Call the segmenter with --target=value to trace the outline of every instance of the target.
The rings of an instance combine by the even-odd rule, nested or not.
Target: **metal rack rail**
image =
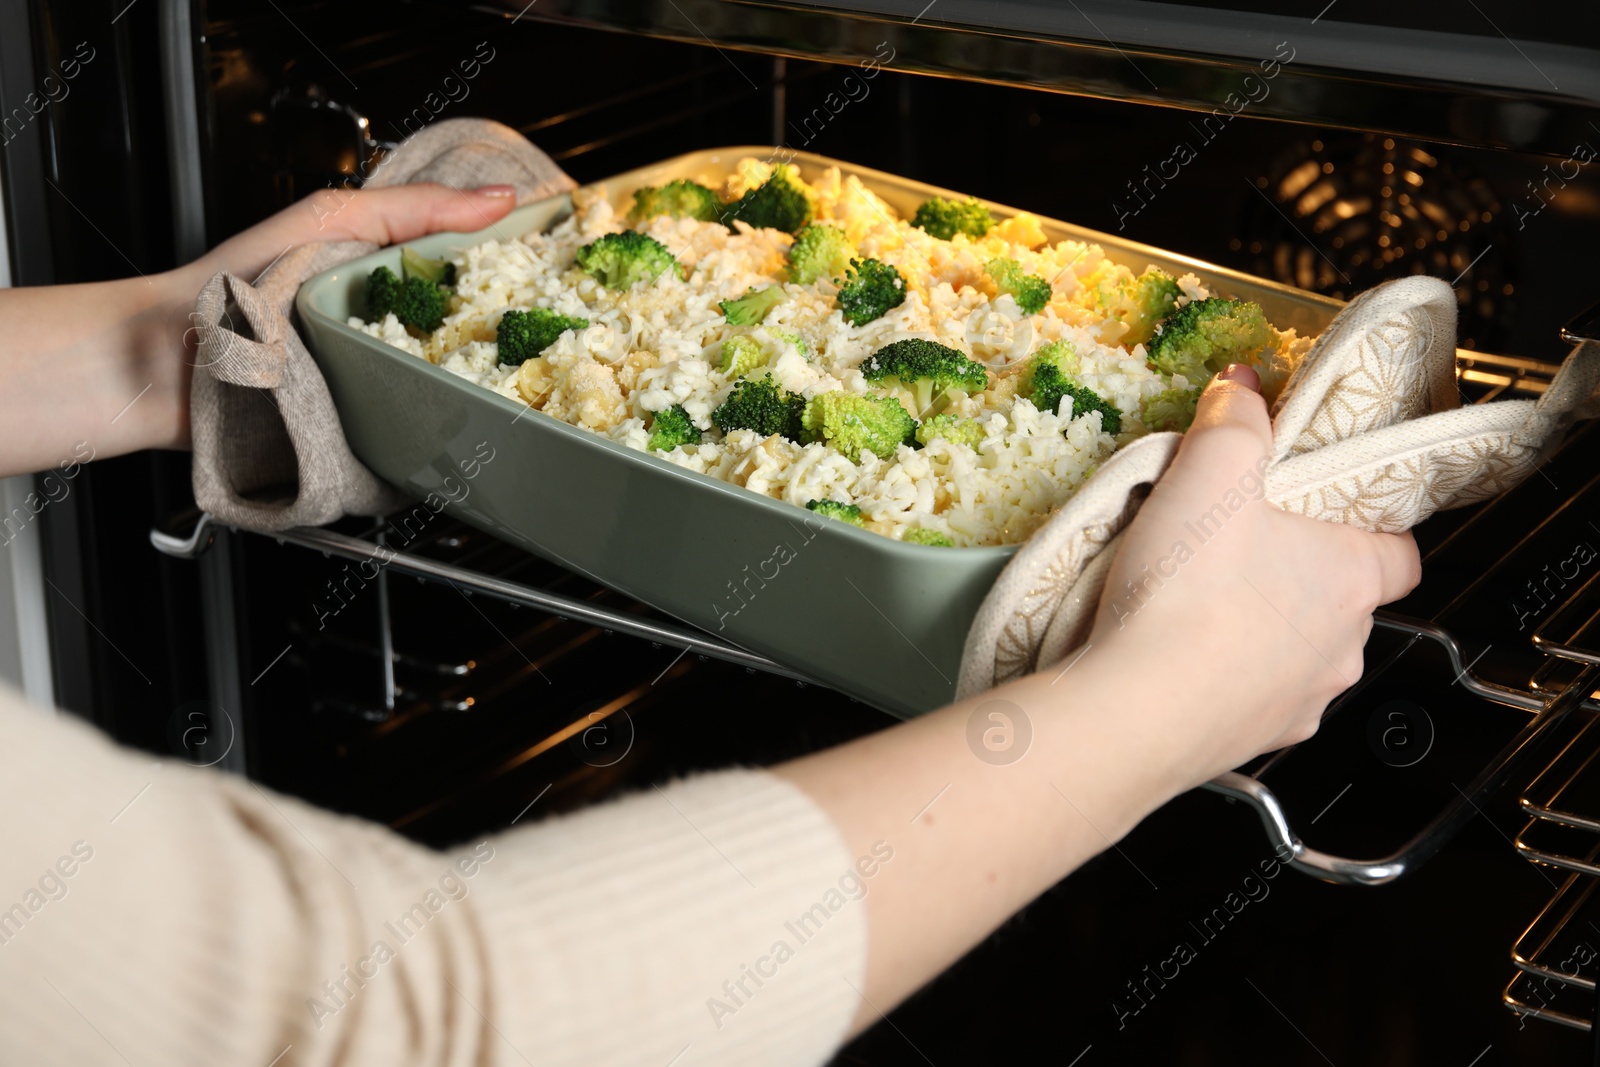
[[[1585,940],[1576,951],[1570,945],[1580,923],[1600,933],[1591,909],[1600,880],[1600,758],[1600,718],[1590,718],[1528,784],[1518,803],[1530,819],[1512,843],[1520,854],[1537,865],[1570,872],[1555,894],[1513,946],[1510,954],[1517,971],[1501,996],[1505,1006],[1516,1014],[1593,1032],[1597,1018],[1595,966],[1600,956]],[[1531,680],[1536,689],[1554,681],[1562,664],[1583,666],[1566,688],[1594,696],[1594,672],[1600,668],[1600,650],[1595,639],[1600,624],[1600,583],[1591,576],[1566,597],[1531,634],[1531,644],[1548,658]],[[1600,337],[1600,304],[1596,302],[1561,329],[1562,340],[1571,343],[1592,342]],[[1583,1006],[1583,1014],[1552,1006],[1552,1001],[1562,993]],[[1569,947],[1568,957],[1558,964],[1548,960],[1565,942]],[[1591,976],[1581,973],[1589,965]]]
[[[1541,1019],[1584,1031],[1591,1030],[1591,1019],[1569,1010],[1555,1007],[1552,1002],[1564,993],[1573,994],[1569,999],[1576,1001],[1595,997],[1596,981],[1579,973],[1572,954],[1558,963],[1548,959],[1552,953],[1559,954],[1563,935],[1579,920],[1599,884],[1594,879],[1575,873],[1567,878],[1555,895],[1513,945],[1511,957],[1518,971],[1503,993],[1503,1003],[1518,1015]]]
[[[1270,843],[1294,867],[1322,879],[1345,884],[1379,885],[1394,881],[1432,856],[1466,821],[1476,814],[1483,800],[1506,783],[1514,772],[1547,746],[1557,727],[1579,708],[1589,704],[1588,696],[1600,685],[1600,666],[1589,665],[1576,680],[1555,694],[1538,696],[1478,679],[1471,671],[1455,638],[1433,624],[1385,612],[1376,613],[1377,627],[1436,642],[1444,649],[1461,685],[1489,701],[1534,713],[1531,718],[1459,795],[1403,846],[1387,856],[1368,860],[1349,859],[1310,848],[1293,830],[1277,797],[1261,780],[1238,772],[1227,772],[1203,787],[1246,802],[1259,813]]]
[[[446,584],[467,593],[477,593],[646,640],[810,684],[823,684],[771,660],[694,629],[634,614],[404,551],[393,550],[380,542],[316,527],[298,527],[261,536],[356,562],[371,562],[383,568]],[[207,550],[220,523],[209,514],[201,513],[191,530],[183,537],[153,529],[150,534],[151,545],[168,556],[195,559]]]
[[[1511,958],[1518,971],[1504,991],[1503,1004],[1517,1014],[1587,1031],[1592,1030],[1596,991],[1595,966],[1600,957],[1589,945],[1584,927],[1596,930],[1596,889],[1600,887],[1600,805],[1596,801],[1600,755],[1600,717],[1590,719],[1531,781],[1518,803],[1530,819],[1513,842],[1520,855],[1538,865],[1569,872],[1559,889],[1512,947]],[[1583,1015],[1553,1004],[1562,994],[1586,1007]],[[1569,659],[1587,658],[1588,651],[1561,641]],[[1589,666],[1569,688],[1575,688],[1597,668]],[[1564,952],[1567,957],[1558,964],[1549,958]]]

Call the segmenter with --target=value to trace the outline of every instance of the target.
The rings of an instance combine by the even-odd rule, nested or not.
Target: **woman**
[[[1421,566],[1413,540],[1294,517],[1253,499],[1156,590],[1107,596],[1086,651],[1075,660],[846,745],[763,771],[734,770],[653,789],[585,812],[517,829],[445,854],[416,847],[381,828],[318,811],[248,783],[118,750],[81,725],[37,713],[12,691],[0,692],[0,809],[7,813],[0,843],[0,1063],[211,1064],[818,1063],[941,971],[1012,914],[1174,796],[1255,755],[1310,737],[1327,702],[1359,677],[1372,610],[1413,588]],[[347,237],[392,244],[441,229],[477,230],[512,207],[512,190],[414,186],[358,193],[332,217],[294,206],[173,273],[92,285],[1,292],[0,470],[42,470],[87,440],[98,456],[187,445],[191,298],[217,269],[251,278],[291,244]],[[1254,371],[1233,366],[1210,385],[1174,463],[1125,535],[1106,588],[1126,592],[1183,537],[1182,525],[1258,475],[1271,438]],[[977,758],[967,739],[973,720],[1030,727],[1024,757],[1000,766]],[[1182,701],[1166,701],[1135,681],[1153,668],[1184,680]]]

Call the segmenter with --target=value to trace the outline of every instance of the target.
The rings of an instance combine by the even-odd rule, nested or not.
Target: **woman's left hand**
[[[313,242],[360,240],[386,245],[445,230],[472,231],[491,226],[515,206],[515,190],[504,185],[462,191],[433,183],[372,190],[323,190],[227,240],[195,262],[168,272],[108,282],[0,290],[0,476],[42,470],[70,459],[101,458],[148,448],[189,448],[189,397],[195,336],[190,317],[198,290],[220,269],[251,281],[291,247]]]
[[[443,230],[469,232],[484,229],[503,217],[515,204],[515,188],[506,184],[463,190],[431,182],[369,190],[323,190],[298,202],[224,242],[184,270],[205,273],[205,277],[224,269],[251,280],[288,248],[314,242],[361,240],[385,246]]]

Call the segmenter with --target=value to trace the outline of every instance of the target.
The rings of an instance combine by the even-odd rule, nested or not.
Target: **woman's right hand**
[[[1329,700],[1358,679],[1373,607],[1403,595],[1419,580],[1419,556],[1410,535],[1381,535],[1285,513],[1263,499],[1271,427],[1253,372],[1231,370],[1208,388],[1175,459],[1121,539],[1087,649],[1043,670],[900,725],[774,768],[823,807],[853,855],[865,855],[878,841],[893,843],[896,858],[875,879],[867,899],[869,944],[864,1001],[853,1026],[860,1030],[968,950],[1007,917],[1170,799],[1258,754],[1310,736]],[[974,737],[998,716],[1009,717],[1005,758],[989,759]]]
[[[1181,791],[1260,754],[1309,738],[1329,701],[1359,680],[1374,608],[1407,594],[1420,578],[1420,558],[1411,534],[1377,534],[1284,512],[1265,499],[1264,480],[1272,430],[1254,371],[1236,366],[1212,381],[1174,461],[1127,529],[1109,575],[1090,640],[1090,654],[1121,663],[1131,686],[1166,693],[1166,700],[1141,702],[1142,729],[1167,751]]]

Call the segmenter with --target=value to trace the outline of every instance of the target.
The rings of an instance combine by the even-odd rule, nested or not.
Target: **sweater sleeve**
[[[12,690],[0,688],[0,987],[7,1021],[0,1029],[0,1063],[284,1067],[292,1065],[741,1064],[817,1064],[832,1055],[859,1004],[867,944],[865,896],[878,857],[853,857],[825,813],[795,788],[764,771],[732,771],[701,776],[442,852],[421,848],[378,826],[334,815],[224,775],[119,750],[85,725],[39,713]]]

